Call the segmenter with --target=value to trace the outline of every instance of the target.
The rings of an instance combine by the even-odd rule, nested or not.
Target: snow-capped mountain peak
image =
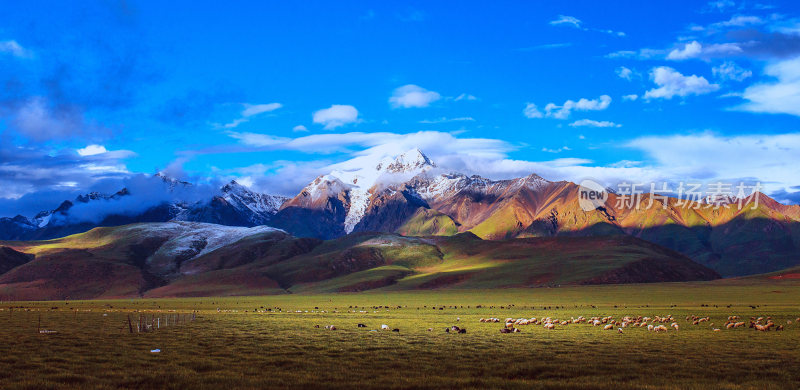
[[[221,188],[223,198],[237,209],[250,211],[252,216],[251,221],[255,224],[261,224],[265,214],[270,215],[275,214],[280,207],[288,198],[280,196],[259,193],[255,192],[233,180]]]
[[[395,159],[385,167],[384,171],[393,173],[414,172],[420,170],[425,170],[436,166],[428,157],[417,148],[415,148],[393,158]],[[379,171],[381,167],[381,164],[379,164]]]
[[[348,191],[350,204],[344,222],[345,232],[350,233],[362,218],[370,202],[371,190],[377,186],[386,186],[407,181],[414,176],[431,169],[437,166],[417,147],[396,156],[362,156],[352,160],[346,165],[337,166],[330,174],[321,176],[303,190],[311,195],[314,200],[322,194],[329,196],[342,191]]]

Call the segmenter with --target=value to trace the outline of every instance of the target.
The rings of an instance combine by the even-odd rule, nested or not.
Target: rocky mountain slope
[[[579,185],[567,181],[552,182],[533,174],[526,177],[507,180],[495,180],[455,173],[437,173],[433,162],[416,149],[404,154],[402,161],[413,160],[414,164],[398,164],[407,175],[414,174],[409,180],[375,180],[359,182],[358,195],[354,195],[357,178],[349,182],[336,175],[322,176],[310,184],[296,197],[285,204],[274,220],[275,225],[300,236],[328,239],[359,231],[395,232],[408,235],[447,235],[469,231],[485,239],[501,239],[521,237],[628,235],[641,238],[680,252],[728,276],[769,272],[800,264],[800,206],[783,205],[763,194],[741,200],[730,198],[725,202],[693,201],[680,204],[678,199],[642,194],[638,208],[611,192],[605,206],[585,212],[579,205]]]

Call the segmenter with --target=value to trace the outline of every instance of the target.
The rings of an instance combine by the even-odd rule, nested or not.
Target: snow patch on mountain
[[[265,226],[259,226],[251,228],[226,226],[205,223],[178,221],[171,221],[163,223],[152,223],[145,225],[134,225],[129,228],[131,234],[162,234],[171,236],[169,240],[163,244],[159,250],[160,254],[174,257],[188,253],[193,253],[192,259],[211,252],[222,247],[232,244],[242,239],[256,234],[282,232],[282,230]]]
[[[424,178],[416,183],[414,187],[417,194],[423,199],[427,201],[439,200],[449,198],[463,191],[467,191],[477,193],[485,193],[489,191],[501,189],[505,191],[512,190],[518,190],[524,187],[536,191],[543,189],[551,182],[533,173],[527,177],[508,180],[492,180],[475,175],[471,176],[455,173],[443,174],[430,178]]]

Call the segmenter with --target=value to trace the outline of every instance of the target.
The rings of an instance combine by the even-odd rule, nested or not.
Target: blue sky
[[[720,1],[671,1],[668,6],[646,2],[426,2],[174,2],[10,2],[3,5],[0,21],[0,216],[52,208],[62,200],[90,190],[113,191],[133,176],[161,171],[193,181],[215,183],[236,178],[260,191],[293,195],[317,175],[352,164],[355,157],[382,157],[418,146],[443,168],[501,178],[537,173],[549,179],[578,181],[590,177],[610,183],[622,181],[760,180],[768,193],[785,202],[798,202],[800,151],[800,6],[796,2]]]

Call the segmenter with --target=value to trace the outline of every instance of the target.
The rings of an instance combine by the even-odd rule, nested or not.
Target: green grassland
[[[0,302],[0,386],[4,389],[76,388],[209,388],[453,388],[774,389],[800,388],[800,338],[800,281],[754,277],[707,282],[558,287],[554,288],[343,293],[319,295],[296,294],[256,297],[138,299],[95,301]],[[623,334],[580,323],[548,330],[536,325],[521,326],[522,333],[500,334],[502,324],[478,322],[481,317],[550,317],[562,319],[612,315],[675,316],[681,330],[657,334],[642,328],[625,328]],[[196,313],[196,320],[146,333],[129,333],[127,318],[174,316],[179,313]],[[746,328],[727,330],[722,325],[729,315],[770,316],[777,324],[786,324],[785,331],[759,332]],[[693,325],[685,320],[686,315],[710,316],[712,324]],[[449,334],[442,331],[453,324],[467,329],[467,334]],[[369,271],[391,273],[403,269],[399,264]],[[380,331],[382,323],[401,332]],[[38,334],[39,327],[59,333]],[[338,330],[325,330],[324,325],[335,325]]]

